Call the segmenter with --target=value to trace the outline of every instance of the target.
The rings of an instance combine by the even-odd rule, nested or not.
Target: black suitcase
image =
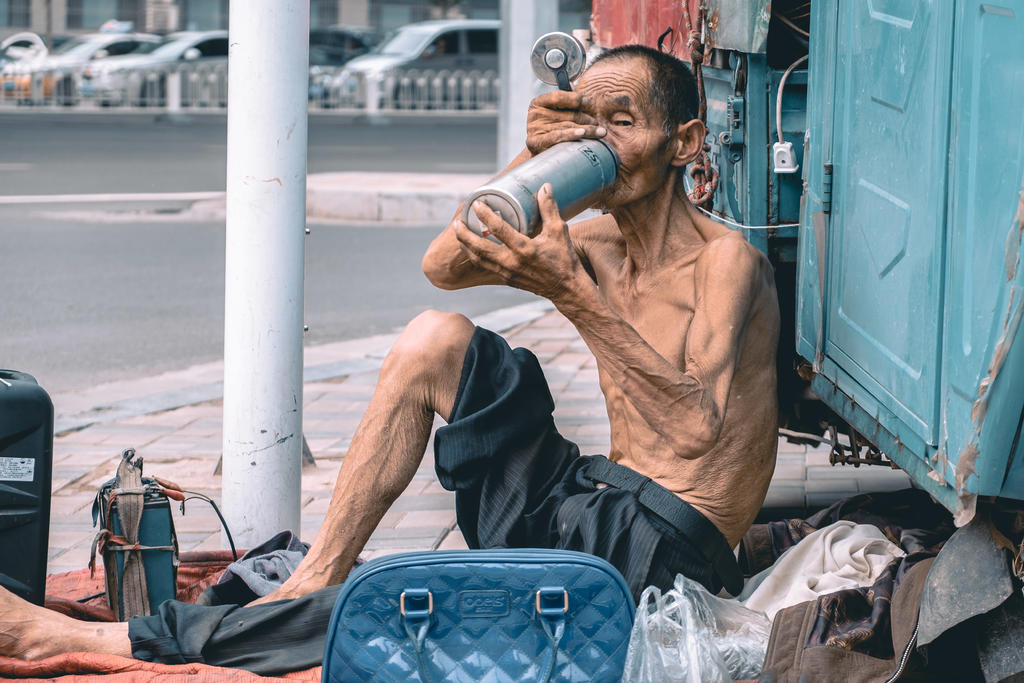
[[[0,369],[0,550],[0,585],[35,604],[43,604],[48,553],[48,539],[53,438],[53,405],[46,391],[39,386],[34,377],[22,372]]]

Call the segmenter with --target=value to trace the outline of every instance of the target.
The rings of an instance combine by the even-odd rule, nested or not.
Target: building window
[[[432,18],[432,11],[436,9],[432,3],[413,0],[371,0],[369,8],[369,18],[371,26],[375,26],[380,33],[384,34],[406,24],[426,20]]]
[[[182,30],[212,30],[228,28],[228,0],[180,0],[180,25]]]
[[[0,0],[0,26],[9,27],[28,28],[30,25],[30,0]]]
[[[145,26],[145,4],[143,0],[67,0],[67,28],[72,29],[85,29],[98,30],[103,23],[111,19],[132,22],[134,30],[141,31]]]
[[[310,0],[310,28],[324,28],[333,26],[338,23],[339,13],[339,4],[338,0]]]

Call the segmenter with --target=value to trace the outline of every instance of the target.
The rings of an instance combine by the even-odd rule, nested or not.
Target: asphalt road
[[[9,208],[0,210],[0,239],[4,254],[0,277],[0,366],[33,373],[51,393],[69,391],[108,381],[146,376],[221,358],[223,350],[224,232],[219,223],[143,222],[132,224],[83,223],[35,218],[28,227],[17,227],[20,218]],[[474,315],[532,300],[531,296],[507,288],[489,287],[449,293],[433,288],[419,270],[420,257],[438,228],[339,227],[314,225],[307,240],[305,294],[306,343],[314,344],[366,336],[396,329],[428,307]]]
[[[135,113],[115,114],[0,112],[0,195],[167,192],[225,190],[226,118],[223,114],[191,115],[184,124],[163,121],[152,115]],[[313,173],[335,171],[492,172],[496,163],[497,132],[495,118],[393,118],[381,124],[330,114],[314,114],[309,117],[308,172]]]
[[[103,206],[0,205],[0,366],[33,373],[51,393],[71,391],[102,382],[146,376],[223,357],[224,231],[221,223],[181,221],[168,214],[117,221],[84,220],[81,216]],[[135,117],[38,117],[0,115],[0,195],[223,190],[223,125],[206,118],[190,126],[158,124]],[[422,252],[440,227],[396,228],[314,225],[307,241],[305,311],[310,345],[396,330],[422,309],[439,308],[473,315],[532,300],[532,296],[506,288],[480,288],[454,293],[433,289],[418,268]],[[335,121],[311,119],[310,169],[319,170],[485,170],[493,165],[494,127],[462,121],[419,128],[409,123],[353,128]],[[464,164],[461,168],[438,167],[442,164]]]

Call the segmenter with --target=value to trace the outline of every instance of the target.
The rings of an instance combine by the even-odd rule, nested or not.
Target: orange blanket
[[[0,657],[0,678],[45,679],[60,677],[62,681],[76,681],[101,676],[104,682],[119,681],[153,680],[162,682],[187,681],[320,681],[320,666],[275,677],[263,677],[241,670],[197,664],[165,665],[116,656],[82,652],[66,654],[32,662]],[[114,621],[114,616],[103,595],[96,595],[104,590],[103,569],[98,569],[92,578],[88,569],[47,576],[46,607],[79,619],[94,621]],[[233,558],[229,551],[181,552],[177,578],[177,599],[186,602],[194,602],[206,587],[213,584]],[[90,596],[96,596],[84,602],[77,601]]]
[[[317,667],[276,677],[263,677],[241,670],[197,664],[165,665],[116,656],[81,652],[62,655],[32,662],[0,657],[0,676],[5,678],[38,679],[61,677],[62,681],[89,680],[102,675],[104,681],[134,681],[141,680],[167,682],[190,682],[265,681],[320,681],[321,668]]]

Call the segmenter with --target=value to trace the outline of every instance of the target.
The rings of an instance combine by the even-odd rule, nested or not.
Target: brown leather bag
[[[914,565],[902,579],[893,594],[890,613],[893,656],[886,658],[872,656],[849,649],[839,642],[817,644],[811,636],[812,628],[822,612],[820,604],[823,598],[798,604],[778,612],[774,620],[760,680],[773,682],[826,681],[837,683],[848,681],[884,681],[907,680],[913,677],[918,664],[915,651],[918,617],[924,585],[934,558],[929,558]]]

